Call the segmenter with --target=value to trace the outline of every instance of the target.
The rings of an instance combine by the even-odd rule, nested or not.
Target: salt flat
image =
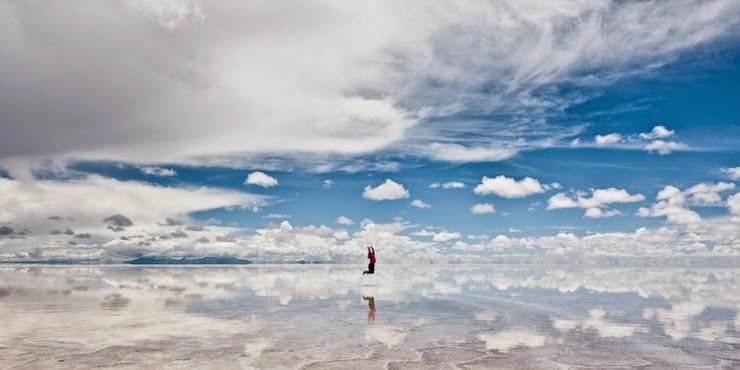
[[[0,369],[73,368],[305,368],[309,369],[520,368],[737,368],[740,364],[740,268],[623,268],[516,265],[379,265],[375,276],[361,277],[362,266],[344,265],[156,266],[58,266],[0,265]]]

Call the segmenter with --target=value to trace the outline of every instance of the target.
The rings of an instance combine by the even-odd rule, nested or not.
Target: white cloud
[[[364,188],[363,195],[364,198],[376,201],[405,199],[409,197],[410,195],[409,191],[402,185],[390,179],[386,179],[385,182],[375,187],[369,185]]]
[[[494,194],[506,198],[521,198],[540,193],[544,193],[546,190],[536,178],[526,177],[518,181],[512,178],[501,175],[494,178],[483,177],[480,183],[474,189],[474,193],[478,195],[487,195]]]
[[[581,208],[586,210],[584,216],[588,218],[602,218],[615,216],[621,214],[616,210],[608,210],[604,209],[611,204],[637,202],[646,199],[642,194],[631,194],[625,190],[611,187],[604,189],[592,189],[590,198],[587,193],[577,193],[573,199],[564,193],[557,193],[548,199],[547,210],[551,210],[567,208]]]
[[[244,184],[254,185],[267,188],[277,186],[278,184],[278,180],[260,171],[256,171],[249,173],[245,180]]]
[[[490,147],[474,146],[466,146],[458,144],[440,143],[433,143],[421,149],[424,154],[433,159],[452,162],[472,162],[495,161],[501,161],[512,157],[518,153],[518,150],[510,148],[488,146]]]
[[[688,205],[704,205],[721,204],[721,199],[720,192],[731,190],[736,186],[732,183],[720,182],[715,184],[707,183],[699,183],[683,191],[677,187],[671,186],[666,186],[656,195],[656,202],[649,207],[643,207],[639,208],[636,214],[641,217],[666,217],[668,222],[682,224],[695,224],[703,221],[698,213],[690,209]]]
[[[445,189],[460,189],[465,188],[465,184],[461,182],[455,181],[451,181],[453,182],[447,182],[443,184],[442,183],[442,188]]]
[[[480,203],[473,205],[470,209],[471,213],[477,215],[494,213],[495,209],[493,205],[488,203]]]
[[[140,168],[141,172],[147,175],[164,177],[175,176],[177,172],[172,169],[159,167],[155,166],[146,166]]]
[[[323,188],[327,189],[332,188],[334,184],[335,184],[333,180],[327,179],[323,181],[322,186]]]
[[[643,139],[649,140],[665,138],[675,135],[675,131],[667,129],[665,126],[659,125],[655,125],[650,133],[639,133],[639,137]]]
[[[739,180],[740,178],[740,167],[734,167],[730,168],[722,168],[721,171],[723,173],[730,177],[730,179],[735,180]]]
[[[486,349],[490,350],[494,349],[503,352],[507,352],[513,348],[521,346],[528,347],[540,347],[545,344],[546,336],[530,330],[524,329],[511,328],[496,332],[484,333],[478,335],[479,339],[485,342]]]
[[[339,216],[336,220],[336,223],[341,225],[350,226],[348,225],[353,225],[354,223],[351,219],[347,217],[342,215],[343,216]]]
[[[284,219],[289,218],[292,216],[285,214],[283,214],[271,213],[265,216],[264,217],[264,218],[269,219]]]
[[[584,217],[589,218],[606,218],[621,215],[621,212],[617,210],[604,210],[601,208],[587,208],[584,214]]]
[[[432,206],[418,199],[414,199],[410,204],[414,207],[423,209],[425,208],[429,208]]]
[[[451,232],[443,231],[438,233],[437,233],[433,236],[432,240],[436,242],[446,242],[451,240],[458,239],[462,236],[459,232]]]
[[[686,144],[671,141],[655,140],[645,146],[645,150],[649,152],[656,151],[660,155],[667,155],[674,151],[681,150],[685,150],[689,148]]]
[[[431,184],[430,183],[429,188],[434,189],[441,187],[441,184],[437,182]]]
[[[727,205],[729,210],[732,214],[736,216],[740,216],[740,191],[739,193],[735,193],[734,195],[728,197],[727,201]]]
[[[595,138],[595,143],[600,146],[609,145],[611,145],[619,143],[622,141],[622,137],[620,134],[616,133],[609,133],[611,134],[603,135],[596,135]]]
[[[83,8],[53,4],[41,15],[33,6],[18,6],[0,16],[4,63],[0,77],[6,87],[0,109],[13,119],[4,123],[0,157],[72,156],[88,159],[110,159],[141,163],[155,157],[164,162],[235,164],[248,153],[330,153],[361,154],[388,149],[450,161],[501,160],[518,151],[576,135],[582,129],[548,124],[546,118],[584,99],[580,92],[575,99],[552,87],[565,82],[576,88],[607,84],[620,78],[649,72],[673,60],[682,53],[734,33],[739,5],[734,0],[694,0],[626,3],[553,1],[543,4],[518,1],[456,4],[416,2],[411,6],[386,0],[363,6],[342,2],[315,3],[299,9],[272,2],[227,2],[204,5],[194,0],[155,2],[132,0],[122,6],[102,2]],[[422,119],[444,118],[460,113],[497,113],[501,120],[457,120],[454,125],[418,125]],[[233,14],[259,15],[259,21],[246,22]],[[28,34],[30,25],[46,42],[40,43]],[[324,64],[314,64],[316,55],[325,55]],[[88,140],[78,140],[78,132],[86,132]],[[285,43],[298,34],[302,42]],[[119,47],[111,50],[109,40],[116,40]]]

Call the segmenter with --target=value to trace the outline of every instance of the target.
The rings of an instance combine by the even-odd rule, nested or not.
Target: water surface
[[[740,366],[740,268],[624,268],[544,266],[466,265],[430,266],[380,266],[377,276],[361,277],[362,266],[332,265],[195,266],[36,266],[0,265],[0,368],[86,368],[101,367],[136,368],[300,368],[373,369],[454,368],[477,369],[504,368],[736,368]]]

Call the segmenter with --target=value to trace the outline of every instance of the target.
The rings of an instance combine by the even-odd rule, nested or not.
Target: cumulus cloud
[[[734,167],[730,168],[722,168],[721,171],[722,173],[727,175],[730,179],[735,180],[739,180],[740,178],[740,167]]]
[[[604,209],[611,204],[637,202],[645,199],[644,195],[640,194],[630,194],[627,190],[612,188],[602,189],[592,189],[590,197],[587,193],[580,192],[571,197],[564,193],[557,193],[548,199],[547,210],[551,210],[567,208],[581,208],[586,210],[584,216],[588,218],[600,218],[616,216],[621,213],[616,210],[609,210]]]
[[[362,195],[364,198],[376,201],[393,200],[408,198],[410,195],[409,191],[402,185],[390,179],[386,179],[385,182],[375,187],[369,185],[365,187]]]
[[[428,204],[421,200],[417,199],[415,199],[409,204],[414,207],[423,209],[426,208],[431,208],[431,205]]]
[[[666,138],[674,135],[676,130],[668,130],[665,126],[659,125],[655,125],[650,132],[646,133],[639,133],[639,137],[646,140],[650,140]]]
[[[707,183],[699,183],[683,191],[675,186],[668,185],[658,192],[656,198],[656,202],[649,207],[643,207],[639,208],[636,214],[641,217],[666,217],[668,222],[682,224],[692,224],[701,222],[702,218],[699,214],[688,207],[691,205],[716,205],[721,203],[722,199],[719,193],[734,189],[735,185],[732,183],[720,182],[715,184]]]
[[[682,143],[670,141],[654,140],[645,146],[645,150],[649,152],[655,151],[660,155],[667,155],[674,151],[681,150],[685,150],[689,148],[688,145]]]
[[[335,184],[333,180],[327,179],[323,181],[322,186],[323,188],[328,189],[332,188],[334,185]]]
[[[619,143],[623,140],[621,135],[617,133],[609,133],[611,134],[603,135],[596,135],[595,138],[595,143],[600,146],[611,145]]]
[[[733,195],[728,197],[727,202],[728,208],[731,213],[736,216],[740,216],[740,193],[736,193]]]
[[[535,194],[544,193],[546,190],[536,178],[526,177],[518,181],[515,179],[501,175],[494,178],[483,177],[480,183],[474,189],[474,193],[478,195],[488,195],[492,194],[507,198],[523,198]]]
[[[336,219],[336,223],[342,225],[348,226],[349,225],[353,225],[354,223],[351,219],[345,216],[340,216]]]
[[[435,233],[432,239],[433,241],[438,242],[446,242],[452,240],[458,239],[462,236],[459,232],[455,232],[441,231],[442,232]]]
[[[142,173],[148,175],[162,177],[170,177],[176,175],[176,171],[172,169],[154,166],[145,166],[140,168]]]
[[[470,208],[471,213],[477,215],[494,213],[495,209],[493,205],[489,203],[477,203]]]
[[[256,171],[248,174],[247,178],[245,180],[244,184],[254,185],[266,188],[273,187],[278,185],[278,180],[260,171]]]

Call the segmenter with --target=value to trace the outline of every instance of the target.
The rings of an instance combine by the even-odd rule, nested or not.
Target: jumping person
[[[368,260],[369,258],[368,270],[363,271],[363,275],[368,274],[374,274],[374,267],[376,260],[374,247],[370,246],[367,247],[368,253]]]

